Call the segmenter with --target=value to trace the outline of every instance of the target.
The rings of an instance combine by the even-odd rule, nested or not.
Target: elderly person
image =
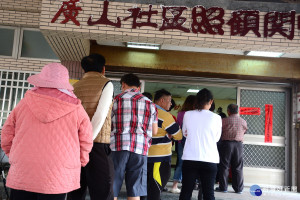
[[[80,168],[88,163],[89,159],[89,153],[93,145],[92,134],[92,126],[88,116],[80,102],[72,92],[73,88],[69,83],[69,79],[68,70],[62,65],[58,63],[52,63],[43,67],[42,71],[38,74],[30,76],[27,81],[36,87],[26,92],[25,96],[11,112],[3,127],[1,138],[1,144],[2,148],[8,157],[11,165],[7,179],[7,186],[11,188],[11,200],[64,200],[67,192],[80,188]]]
[[[228,117],[222,120],[223,125],[222,129],[220,159],[220,179],[219,186],[221,187],[216,188],[216,191],[227,192],[228,184],[228,177],[230,166],[232,171],[232,186],[235,192],[241,195],[244,187],[243,181],[244,183],[243,172],[243,145],[244,135],[247,130],[247,123],[244,119],[239,116],[239,108],[237,104],[230,104],[227,109]]]

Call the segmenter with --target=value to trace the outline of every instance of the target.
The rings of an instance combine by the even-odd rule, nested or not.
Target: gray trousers
[[[228,185],[228,179],[229,169],[231,166],[232,174],[232,186],[235,192],[242,192],[244,187],[243,182],[243,144],[242,142],[232,141],[222,141],[220,155],[220,170],[219,183],[219,187],[221,191],[227,191]]]

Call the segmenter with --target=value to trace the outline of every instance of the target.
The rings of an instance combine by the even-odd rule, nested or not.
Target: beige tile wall
[[[200,34],[188,33],[178,30],[173,30],[159,31],[162,21],[162,10],[159,5],[153,5],[152,10],[158,10],[158,15],[151,18],[152,22],[156,22],[159,28],[147,27],[143,27],[135,29],[131,29],[132,19],[123,22],[122,19],[130,14],[127,10],[136,6],[148,10],[149,4],[141,4],[114,2],[109,2],[108,18],[115,23],[117,15],[121,20],[121,28],[116,28],[112,26],[102,25],[97,25],[91,26],[87,25],[88,18],[93,15],[93,21],[98,20],[102,13],[103,1],[87,0],[76,4],[82,8],[77,18],[81,26],[76,26],[71,20],[66,24],[60,24],[64,19],[62,14],[55,23],[49,23],[61,6],[60,1],[56,1],[44,0],[42,6],[40,29],[48,30],[47,34],[63,37],[70,34],[74,37],[87,39],[102,40],[110,40],[122,42],[129,41],[168,44],[182,46],[189,46],[211,48],[220,48],[245,50],[251,50],[255,49],[265,51],[276,51],[292,53],[300,53],[300,41],[299,30],[295,28],[295,36],[293,40],[289,40],[278,34],[270,38],[258,38],[251,30],[245,37],[235,36],[230,36],[230,26],[223,24],[224,36],[218,35]],[[191,14],[192,8],[188,8],[182,15],[187,18],[184,27],[190,27],[191,21]],[[260,28],[259,32],[263,35],[263,20],[265,13],[260,12]],[[226,24],[230,18],[232,10],[226,10],[224,18]]]
[[[40,15],[42,2],[41,0],[0,0],[0,25],[3,26],[21,27],[34,28],[39,28]],[[0,56],[0,69],[14,70],[29,71],[40,71],[42,67],[46,64],[50,62],[49,60],[33,59],[29,59],[23,58],[19,59],[15,58],[9,58]]]
[[[230,36],[230,27],[227,25],[223,25],[224,35],[217,35],[186,33],[178,30],[173,30],[159,31],[162,21],[162,10],[159,5],[153,5],[152,10],[158,10],[158,15],[151,18],[152,22],[156,22],[159,28],[143,27],[135,29],[131,29],[132,19],[122,22],[121,28],[116,28],[112,26],[102,25],[87,26],[88,19],[92,14],[94,20],[98,20],[102,14],[103,1],[91,0],[87,0],[83,1],[78,4],[83,9],[77,18],[81,25],[77,27],[71,20],[66,24],[59,23],[65,18],[61,15],[55,23],[49,23],[61,6],[62,0],[1,0],[0,5],[0,25],[19,27],[29,27],[40,28],[49,43],[62,61],[78,61],[85,55],[89,54],[89,40],[107,40],[123,42],[127,41],[144,42],[164,44],[170,44],[180,46],[235,49],[247,50],[254,49],[268,51],[279,51],[291,53],[300,53],[300,31],[295,28],[295,38],[291,41],[277,34],[270,38],[258,38],[251,32],[244,37],[234,36]],[[42,60],[20,59],[5,58],[0,57],[0,68],[13,69],[32,70],[32,68],[27,68],[23,66],[37,66],[36,70],[40,69],[43,65],[50,61]],[[135,6],[148,10],[149,4],[140,4],[116,2],[110,2],[108,16],[110,20],[115,22],[117,16],[122,19],[130,14],[127,10]],[[188,8],[182,15],[188,19],[184,27],[190,27],[191,21],[191,12],[192,8]],[[264,13],[260,13],[260,33],[263,34],[263,19]],[[224,17],[225,23],[229,20],[231,11],[227,9]]]

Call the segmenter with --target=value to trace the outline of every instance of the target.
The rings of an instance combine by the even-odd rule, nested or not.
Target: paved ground
[[[244,190],[243,194],[238,194],[234,193],[233,189],[231,188],[230,187],[228,193],[216,192],[215,191],[215,196],[216,200],[256,200],[254,199],[261,200],[299,200],[300,198],[300,193],[286,192],[272,191],[272,190],[265,192],[262,188],[262,196],[252,196],[250,193],[250,188],[247,186]],[[167,192],[163,192],[161,196],[161,200],[175,200],[179,199],[179,194],[174,194]],[[122,189],[121,197],[117,199],[121,200],[125,200],[126,198],[126,193],[125,189]],[[198,191],[194,189],[193,193],[192,198],[191,200],[197,200],[198,195]],[[171,187],[172,186],[172,182],[169,182],[166,186]]]
[[[229,188],[229,189],[228,193],[216,192],[215,193],[215,199],[218,200],[300,200],[300,193],[290,192],[286,192],[270,190],[266,190],[262,187],[262,195],[260,196],[252,196],[250,193],[250,188],[246,186],[242,194],[238,194],[234,193],[232,188]],[[161,200],[178,200],[179,198],[179,194],[173,194],[169,192],[163,192],[161,196]],[[119,197],[118,200],[126,200],[126,190],[124,185],[124,183]],[[197,200],[198,195],[198,191],[194,190],[192,195],[192,199],[190,200]],[[0,196],[0,200],[5,200],[7,199],[5,193],[3,192]],[[172,184],[172,182],[167,183],[167,187],[171,188]],[[90,200],[90,196],[86,196],[86,200]],[[0,183],[0,189],[3,189],[3,187]],[[217,187],[217,185],[214,186]]]
[[[264,191],[264,188],[262,188],[262,195],[260,196],[252,196],[250,192],[250,188],[249,187],[245,187],[244,191],[242,194],[238,194],[234,193],[232,188],[229,188],[229,189],[228,193],[216,192],[215,191],[215,196],[216,200],[268,200],[300,200],[300,193],[290,192],[286,192],[270,190]],[[169,192],[163,192],[161,196],[161,200],[178,200],[179,198],[179,194],[173,194]],[[119,197],[118,200],[126,200],[126,190],[123,183],[123,186]],[[198,191],[194,189],[193,193],[192,198],[191,200],[197,200],[198,195]],[[169,182],[166,186],[170,188],[172,186],[172,182]],[[90,198],[87,198],[87,200],[90,200]],[[214,186],[217,187],[217,185]]]

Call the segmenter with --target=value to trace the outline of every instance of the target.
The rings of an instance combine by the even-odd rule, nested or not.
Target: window
[[[36,30],[30,30],[24,29],[22,32],[22,38],[21,53],[20,57],[32,58],[51,59],[59,59],[55,54],[40,31]]]
[[[14,71],[0,70],[1,87],[0,88],[0,127],[1,129],[3,125],[7,118],[9,114],[17,104],[24,96],[25,92],[33,86],[27,82],[27,78],[31,75],[36,73],[34,72],[20,72]]]
[[[25,58],[40,59],[44,59],[59,60],[42,34],[38,29],[26,28],[8,27],[4,26],[0,26],[0,56],[11,57],[16,58]]]
[[[12,57],[16,57],[16,49],[17,51],[16,45],[18,40],[17,40],[19,33],[19,29],[11,27],[8,27],[0,26],[0,55],[5,56]]]

